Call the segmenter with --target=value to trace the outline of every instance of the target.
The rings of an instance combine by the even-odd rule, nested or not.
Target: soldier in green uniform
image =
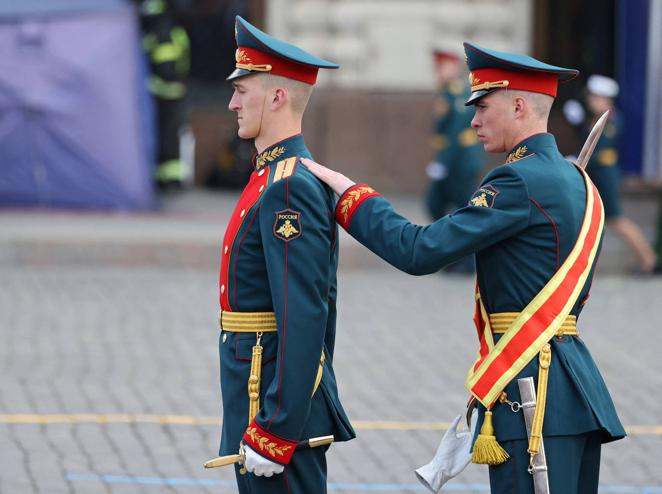
[[[326,447],[297,450],[299,441],[332,434],[337,442],[354,438],[354,432],[340,402],[333,367],[335,333],[338,249],[333,192],[297,162],[300,157],[311,157],[301,132],[302,116],[320,68],[334,69],[338,66],[270,36],[238,17],[236,21],[236,70],[228,77],[235,89],[228,108],[237,114],[240,138],[254,140],[257,151],[253,161],[254,169],[230,219],[221,249],[220,278],[220,373],[223,413],[220,455],[236,454],[242,446],[245,452],[245,474],[237,466],[236,473],[239,490],[242,494],[321,493],[326,491]]]
[[[470,94],[470,90],[462,76],[464,72],[463,65],[459,55],[450,50],[437,49],[433,51],[438,92],[433,108],[435,115],[434,133],[431,144],[436,156],[425,168],[430,181],[426,199],[426,206],[433,221],[467,203],[478,182],[479,174],[485,165],[485,155],[471,126],[473,111],[464,104]],[[458,272],[473,272],[473,258],[467,257],[449,266],[450,270]]]
[[[560,155],[553,135],[547,133],[547,120],[559,83],[576,77],[577,71],[546,64],[530,57],[491,50],[465,42],[472,92],[467,104],[476,106],[472,125],[487,153],[509,152],[505,163],[487,174],[467,205],[427,226],[415,225],[395,212],[389,202],[375,190],[305,159],[301,161],[340,195],[336,210],[337,221],[356,239],[398,269],[417,276],[434,272],[464,255],[475,254],[477,274],[475,323],[478,334],[478,355],[467,375],[466,387],[478,402],[479,432],[473,446],[473,462],[490,464],[491,493],[534,493],[534,483],[527,466],[538,458],[542,436],[549,472],[551,494],[597,494],[602,444],[626,436],[599,370],[579,334],[577,320],[587,299],[602,237],[604,211],[596,189],[585,172]],[[537,386],[536,417],[530,435],[524,422],[517,379],[532,377]]]
[[[618,164],[618,141],[621,131],[621,117],[614,104],[614,98],[618,95],[619,87],[617,81],[602,75],[592,75],[587,79],[585,107],[577,100],[570,100],[565,103],[563,109],[567,120],[574,125],[581,137],[585,138],[596,120],[606,111],[610,110],[610,117],[588,165],[586,170],[599,191],[604,205],[607,226],[623,239],[636,255],[639,262],[639,268],[642,273],[651,273],[656,263],[656,256],[638,226],[632,221],[623,215],[620,200],[620,172]]]

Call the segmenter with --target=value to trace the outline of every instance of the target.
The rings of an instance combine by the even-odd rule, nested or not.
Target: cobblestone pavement
[[[75,265],[74,259],[64,265],[0,264],[0,494],[48,493],[236,493],[229,470],[203,470],[200,464],[215,454],[219,436],[219,407],[216,311],[216,272],[212,265],[203,269],[105,265]],[[411,471],[430,459],[443,432],[442,425],[462,410],[467,395],[462,386],[464,374],[476,351],[471,324],[472,280],[446,275],[413,278],[396,272],[377,261],[370,269],[345,269],[341,271],[336,367],[343,401],[358,430],[358,440],[332,446],[329,456],[329,490],[338,493],[385,492],[422,492]],[[604,493],[662,493],[662,415],[659,408],[662,385],[659,309],[662,298],[662,280],[603,276],[596,281],[580,327],[610,387],[623,421],[632,433],[627,439],[605,446],[601,480]],[[487,469],[473,465],[449,485],[449,491],[487,493]]]

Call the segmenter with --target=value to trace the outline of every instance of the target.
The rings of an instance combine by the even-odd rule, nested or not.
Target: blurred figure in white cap
[[[637,225],[623,215],[620,200],[620,171],[618,165],[618,142],[621,126],[620,116],[615,106],[615,99],[619,92],[619,85],[614,79],[601,75],[592,75],[587,79],[585,105],[576,100],[570,100],[565,103],[563,110],[567,120],[576,128],[582,138],[586,137],[596,120],[607,110],[611,111],[609,120],[589,162],[586,170],[598,189],[605,208],[606,225],[622,238],[637,256],[640,272],[651,273],[655,267],[657,257]]]

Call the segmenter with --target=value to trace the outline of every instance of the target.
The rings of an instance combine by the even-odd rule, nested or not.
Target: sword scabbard
[[[527,434],[531,441],[532,430],[536,408],[536,393],[534,381],[532,377],[518,379],[517,381],[520,393],[522,412],[524,416]],[[533,477],[535,494],[549,494],[548,472],[543,440],[540,436],[539,451],[531,456],[531,461],[529,467],[529,472]]]

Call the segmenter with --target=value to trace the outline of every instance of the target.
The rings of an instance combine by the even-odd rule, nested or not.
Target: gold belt
[[[259,410],[259,399],[261,379],[262,353],[261,339],[263,332],[277,332],[277,326],[274,312],[239,312],[225,311],[221,309],[219,315],[219,324],[222,331],[242,333],[256,333],[256,343],[252,348],[251,368],[248,382],[249,412],[248,420],[250,424]],[[318,388],[322,378],[325,353],[322,351],[312,394],[314,395]]]
[[[274,312],[239,312],[225,311],[221,310],[219,314],[219,321],[220,329],[224,331],[246,333],[273,332],[277,330],[276,320]]]
[[[520,313],[518,312],[503,312],[489,314],[490,325],[494,334],[503,334],[508,330]],[[567,317],[555,335],[556,336],[570,335],[571,336],[578,336],[578,331],[576,325],[576,315],[568,315]]]

